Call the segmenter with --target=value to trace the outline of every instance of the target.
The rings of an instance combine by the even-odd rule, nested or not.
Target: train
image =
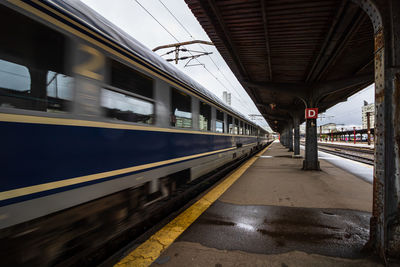
[[[262,148],[272,138],[269,133],[223,102],[208,90],[84,4],[73,0],[1,0],[0,5],[1,34],[0,51],[0,140],[1,144],[0,217],[0,247],[4,257],[12,258],[16,263],[49,265],[85,232],[99,224],[111,224],[125,219],[134,209],[167,197],[179,185],[191,182],[216,169]],[[13,243],[20,250],[10,252]]]

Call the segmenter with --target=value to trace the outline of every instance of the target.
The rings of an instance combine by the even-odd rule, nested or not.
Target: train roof
[[[256,124],[247,119],[244,115],[224,103],[215,95],[193,79],[188,76],[161,57],[128,34],[124,31],[79,0],[45,0],[44,2],[71,17],[75,20],[86,25],[100,34],[112,40],[119,45],[129,50],[146,62],[160,70],[161,70],[178,79],[185,84],[193,89],[199,94],[207,98],[213,102],[251,124],[256,125]]]

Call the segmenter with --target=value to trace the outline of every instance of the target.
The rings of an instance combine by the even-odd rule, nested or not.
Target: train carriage
[[[91,215],[114,207],[109,199],[118,195],[118,205],[124,201],[132,202],[144,197],[144,204],[164,197],[171,193],[171,184],[189,182],[260,148],[270,138],[268,133],[225,104],[195,81],[175,68],[131,37],[79,1],[44,0],[26,1],[0,1],[1,38],[0,45],[0,129],[2,177],[0,184],[0,235],[3,241],[15,236],[32,235],[38,222],[51,219],[53,214],[65,211],[74,216],[68,223],[73,224]],[[126,191],[135,192],[133,199],[129,200]]]

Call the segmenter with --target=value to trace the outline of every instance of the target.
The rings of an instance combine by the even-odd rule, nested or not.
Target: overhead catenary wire
[[[170,31],[145,8],[138,0],[135,0],[136,3],[149,15],[170,35],[175,41],[180,42]],[[238,93],[236,89],[229,81],[226,77],[218,67],[211,57],[210,58],[217,68],[228,82],[233,88],[238,95],[239,97],[236,97],[233,95],[243,106],[246,106],[249,111],[253,109],[252,108],[248,106],[248,103],[244,103],[240,97],[240,94]],[[224,85],[209,69],[196,58],[195,59],[199,64],[203,66],[203,67],[220,85],[228,91],[230,92],[229,88]],[[189,51],[189,55],[193,56],[193,54]],[[192,36],[189,31],[189,35],[193,38]],[[267,124],[265,120],[263,124]],[[201,47],[203,50],[204,51],[204,47]],[[185,48],[186,47],[182,46],[183,47]]]
[[[180,42],[168,29],[147,10],[138,0],[133,0],[148,14],[164,29],[175,41]],[[202,64],[196,57],[196,60],[198,63],[203,65],[204,69],[220,83],[223,87],[229,91],[229,89],[223,84],[221,82],[213,73],[206,68],[204,64]],[[192,57],[194,55],[189,51],[189,53]],[[241,99],[239,98],[238,98],[239,100]]]
[[[250,110],[253,108],[249,107],[247,103],[244,103],[240,97],[240,93],[237,91],[235,87],[225,75],[221,70],[213,59],[210,54],[207,54],[207,55],[221,74],[238,95],[237,99]],[[195,40],[195,39],[188,29],[183,25],[180,21],[166,5],[160,0],[158,0],[160,3],[168,12],[177,22],[192,39]],[[231,92],[231,90],[224,85],[219,81],[218,77],[215,76],[205,67],[210,74],[224,87],[227,91]],[[205,52],[207,52],[201,44],[199,44],[199,47]],[[198,60],[197,61],[200,63]]]
[[[136,3],[148,14],[169,34],[172,38],[178,42],[180,42],[166,27],[149,12],[138,0],[135,0]],[[209,69],[196,58],[195,59],[199,64],[203,65],[203,68],[222,86],[228,91],[230,92],[230,89],[223,84]],[[247,108],[251,110],[252,109],[241,100],[240,95],[236,90],[235,88],[229,81],[221,71],[211,57],[210,58],[217,68],[223,75],[228,82],[234,89],[238,95],[240,97],[234,97],[242,104],[246,106],[247,106]],[[173,14],[161,1],[160,2],[174,18],[184,29],[189,35],[192,39],[193,37],[189,31],[183,25]],[[200,47],[204,50],[202,51],[206,52],[204,48],[201,45]],[[189,51],[188,51],[191,56],[193,56],[193,54]]]
[[[180,21],[172,12],[162,1],[163,0],[158,0],[163,6],[178,23],[184,30],[189,36],[191,38],[194,40],[196,39],[194,37],[190,32]],[[210,54],[207,54],[207,55],[213,63],[217,69],[225,79],[236,92],[239,96],[240,96],[239,92],[237,92],[235,87],[225,75],[221,70],[213,59]],[[198,44],[199,46],[203,51],[203,52],[207,52],[205,48],[200,44]]]
[[[168,34],[178,42],[180,41],[159,21],[141,4],[138,0],[134,0],[141,8],[157,22]]]

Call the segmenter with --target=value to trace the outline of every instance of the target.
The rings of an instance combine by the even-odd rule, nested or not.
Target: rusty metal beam
[[[306,82],[309,82],[315,70],[315,69],[320,62],[321,58],[325,53],[330,42],[335,28],[339,21],[344,11],[344,8],[347,2],[347,0],[342,0],[341,3],[333,20],[330,28],[326,36],[319,52],[306,78],[305,79]]]
[[[370,223],[370,239],[368,244],[388,265],[388,257],[400,258],[400,119],[400,44],[397,39],[400,34],[400,17],[396,14],[400,14],[400,2],[396,0],[378,1],[366,0],[368,1],[352,0],[359,4],[370,17],[373,23],[375,44],[374,52],[375,76],[375,139],[375,155],[373,189],[373,204],[372,217]]]
[[[355,76],[350,78],[332,81],[321,83],[316,84],[316,86],[319,98],[321,98],[327,95],[331,94],[356,86],[364,84],[373,83],[374,79],[374,75],[358,75],[360,76]]]
[[[317,92],[318,97],[320,98],[326,95],[341,91],[357,85],[372,83],[375,78],[371,75],[359,75],[353,77],[344,79],[325,82],[316,83],[312,84],[300,83],[287,83],[265,82],[252,82],[242,81],[246,86],[260,89],[264,90],[275,91],[281,93],[293,95],[303,96],[305,90],[309,88],[315,88]]]
[[[329,58],[328,62],[324,65],[319,73],[316,78],[318,82],[330,68],[332,66],[333,66],[336,61],[338,57],[345,49],[348,42],[352,37],[359,29],[363,23],[364,23],[367,18],[367,15],[360,9],[357,13],[353,22],[346,31],[347,32],[344,36],[342,40],[340,42],[335,48],[334,52]]]
[[[356,75],[358,74],[368,67],[368,66],[373,65],[374,61],[374,57],[372,56],[369,60],[360,67],[358,69],[354,74]]]
[[[346,12],[350,12],[347,0],[343,0],[340,7],[330,28],[319,53],[315,61],[306,78],[306,82],[318,81],[322,79],[327,71],[334,65],[336,61],[339,56],[345,49],[348,42],[352,37],[356,33],[367,18],[366,14],[360,9],[356,12],[352,19],[348,23],[347,21],[348,25],[340,24],[340,22],[346,14]],[[345,29],[340,29],[340,27],[344,27]]]
[[[291,120],[291,117],[289,116],[280,116],[272,115],[265,113],[261,115],[265,116],[263,117],[269,120],[285,121]]]
[[[306,89],[310,86],[304,83],[287,83],[267,82],[258,82],[242,81],[246,86],[271,91],[276,91],[280,93],[295,94],[295,95],[299,94],[303,94],[302,93],[301,91]]]
[[[271,103],[262,103],[258,102],[254,104],[258,107],[261,107],[268,108],[272,110],[288,110],[293,110],[294,106],[292,105],[287,105],[272,103],[272,100]],[[270,106],[270,104],[275,104],[275,107],[272,109]]]
[[[268,71],[269,81],[272,81],[272,73],[271,56],[269,40],[268,31],[268,27],[267,14],[265,2],[267,2],[263,0],[260,0],[261,6],[262,15],[264,31],[265,41],[266,50],[267,54],[267,63]]]

